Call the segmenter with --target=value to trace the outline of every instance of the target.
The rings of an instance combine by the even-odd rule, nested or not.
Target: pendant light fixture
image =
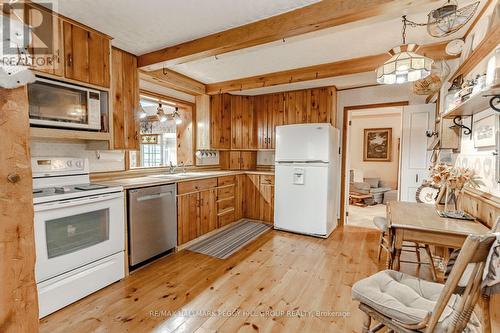
[[[179,112],[179,108],[177,107],[176,106],[175,110],[172,115],[175,120],[176,125],[178,125],[182,124],[182,119]]]
[[[164,111],[162,107],[161,101],[157,109],[157,113],[159,121],[162,122],[162,123],[167,121],[168,120],[167,116]]]
[[[389,51],[391,58],[377,69],[377,82],[381,84],[403,84],[403,83],[416,81],[424,78],[430,75],[433,62],[433,60],[427,57],[420,55],[415,52],[418,48],[418,44],[406,44],[406,29],[408,22],[405,15],[401,18],[403,23],[402,38],[403,44],[394,48]]]

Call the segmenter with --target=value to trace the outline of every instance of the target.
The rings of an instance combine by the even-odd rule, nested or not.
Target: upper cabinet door
[[[124,149],[139,150],[139,125],[136,113],[139,103],[139,88],[137,68],[137,60],[135,56],[126,52],[113,48],[112,53],[113,69],[111,93],[112,99],[113,125],[114,149]]]
[[[268,143],[269,139],[269,113],[268,102],[269,100],[268,95],[255,96],[254,104],[257,126],[257,149],[268,149],[269,145]]]
[[[231,149],[256,149],[258,145],[257,132],[257,117],[254,111],[254,98],[247,96],[231,96]]]
[[[110,83],[110,72],[109,68],[110,50],[110,42],[108,38],[96,32],[90,31],[78,26],[65,21],[63,25],[65,60],[65,77],[70,79],[105,87],[109,87]]]
[[[65,76],[70,79],[89,83],[89,68],[88,45],[88,31],[80,27],[65,21],[63,24],[65,59]]]
[[[271,95],[271,100],[269,104],[268,115],[268,143],[268,149],[275,149],[276,135],[276,127],[280,126],[285,124],[285,93],[277,93]]]
[[[60,76],[64,76],[63,53],[62,19],[48,11],[38,6],[31,3],[25,3],[25,20],[31,28],[31,39],[28,47],[28,51],[32,57],[33,61],[32,69],[45,73]],[[46,24],[39,24],[40,19]]]
[[[95,32],[90,31],[88,34],[88,49],[89,83],[105,87],[110,87],[110,40],[106,37]]]
[[[210,102],[210,148],[215,149],[231,149],[231,140],[230,142],[231,134],[231,97],[225,94],[211,95]]]
[[[299,90],[285,93],[286,97],[285,110],[285,124],[296,124],[307,123],[307,117],[309,105],[309,96],[310,98],[309,90]]]

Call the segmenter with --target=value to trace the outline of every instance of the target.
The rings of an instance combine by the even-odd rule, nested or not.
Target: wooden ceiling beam
[[[161,69],[159,70],[147,72],[139,69],[139,79],[156,84],[165,87],[183,92],[192,95],[198,95],[205,94],[206,88],[204,84],[191,78],[177,72],[173,71],[169,69]]]
[[[317,3],[265,19],[238,27],[148,53],[138,57],[139,67],[143,68],[151,65],[158,64],[167,67],[212,56],[267,43],[320,30],[379,16],[386,19],[398,17],[404,12],[408,13],[428,5],[443,2],[441,0],[324,0]]]
[[[262,75],[210,84],[206,85],[207,89],[205,93],[210,94],[224,93],[242,90],[266,87],[327,78],[373,71],[384,62],[390,58],[389,53],[380,54],[323,64],[266,74]],[[445,53],[446,42],[439,43],[422,46],[416,52],[422,54],[436,60],[456,58],[458,56],[450,56]]]

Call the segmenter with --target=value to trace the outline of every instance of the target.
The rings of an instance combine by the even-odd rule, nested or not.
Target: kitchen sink
[[[196,177],[217,176],[218,172],[188,172],[184,173],[164,174],[153,175],[148,177],[158,178],[171,179],[179,179],[195,177]]]

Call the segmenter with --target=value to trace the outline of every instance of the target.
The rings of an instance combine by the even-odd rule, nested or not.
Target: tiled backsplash
[[[72,157],[89,158],[90,172],[99,172],[120,171],[125,170],[124,152],[119,150],[106,150],[107,143],[103,143],[102,151],[100,148],[98,143],[92,145],[92,150],[84,143],[70,143],[50,142],[32,141],[31,146],[31,155],[34,157]]]

